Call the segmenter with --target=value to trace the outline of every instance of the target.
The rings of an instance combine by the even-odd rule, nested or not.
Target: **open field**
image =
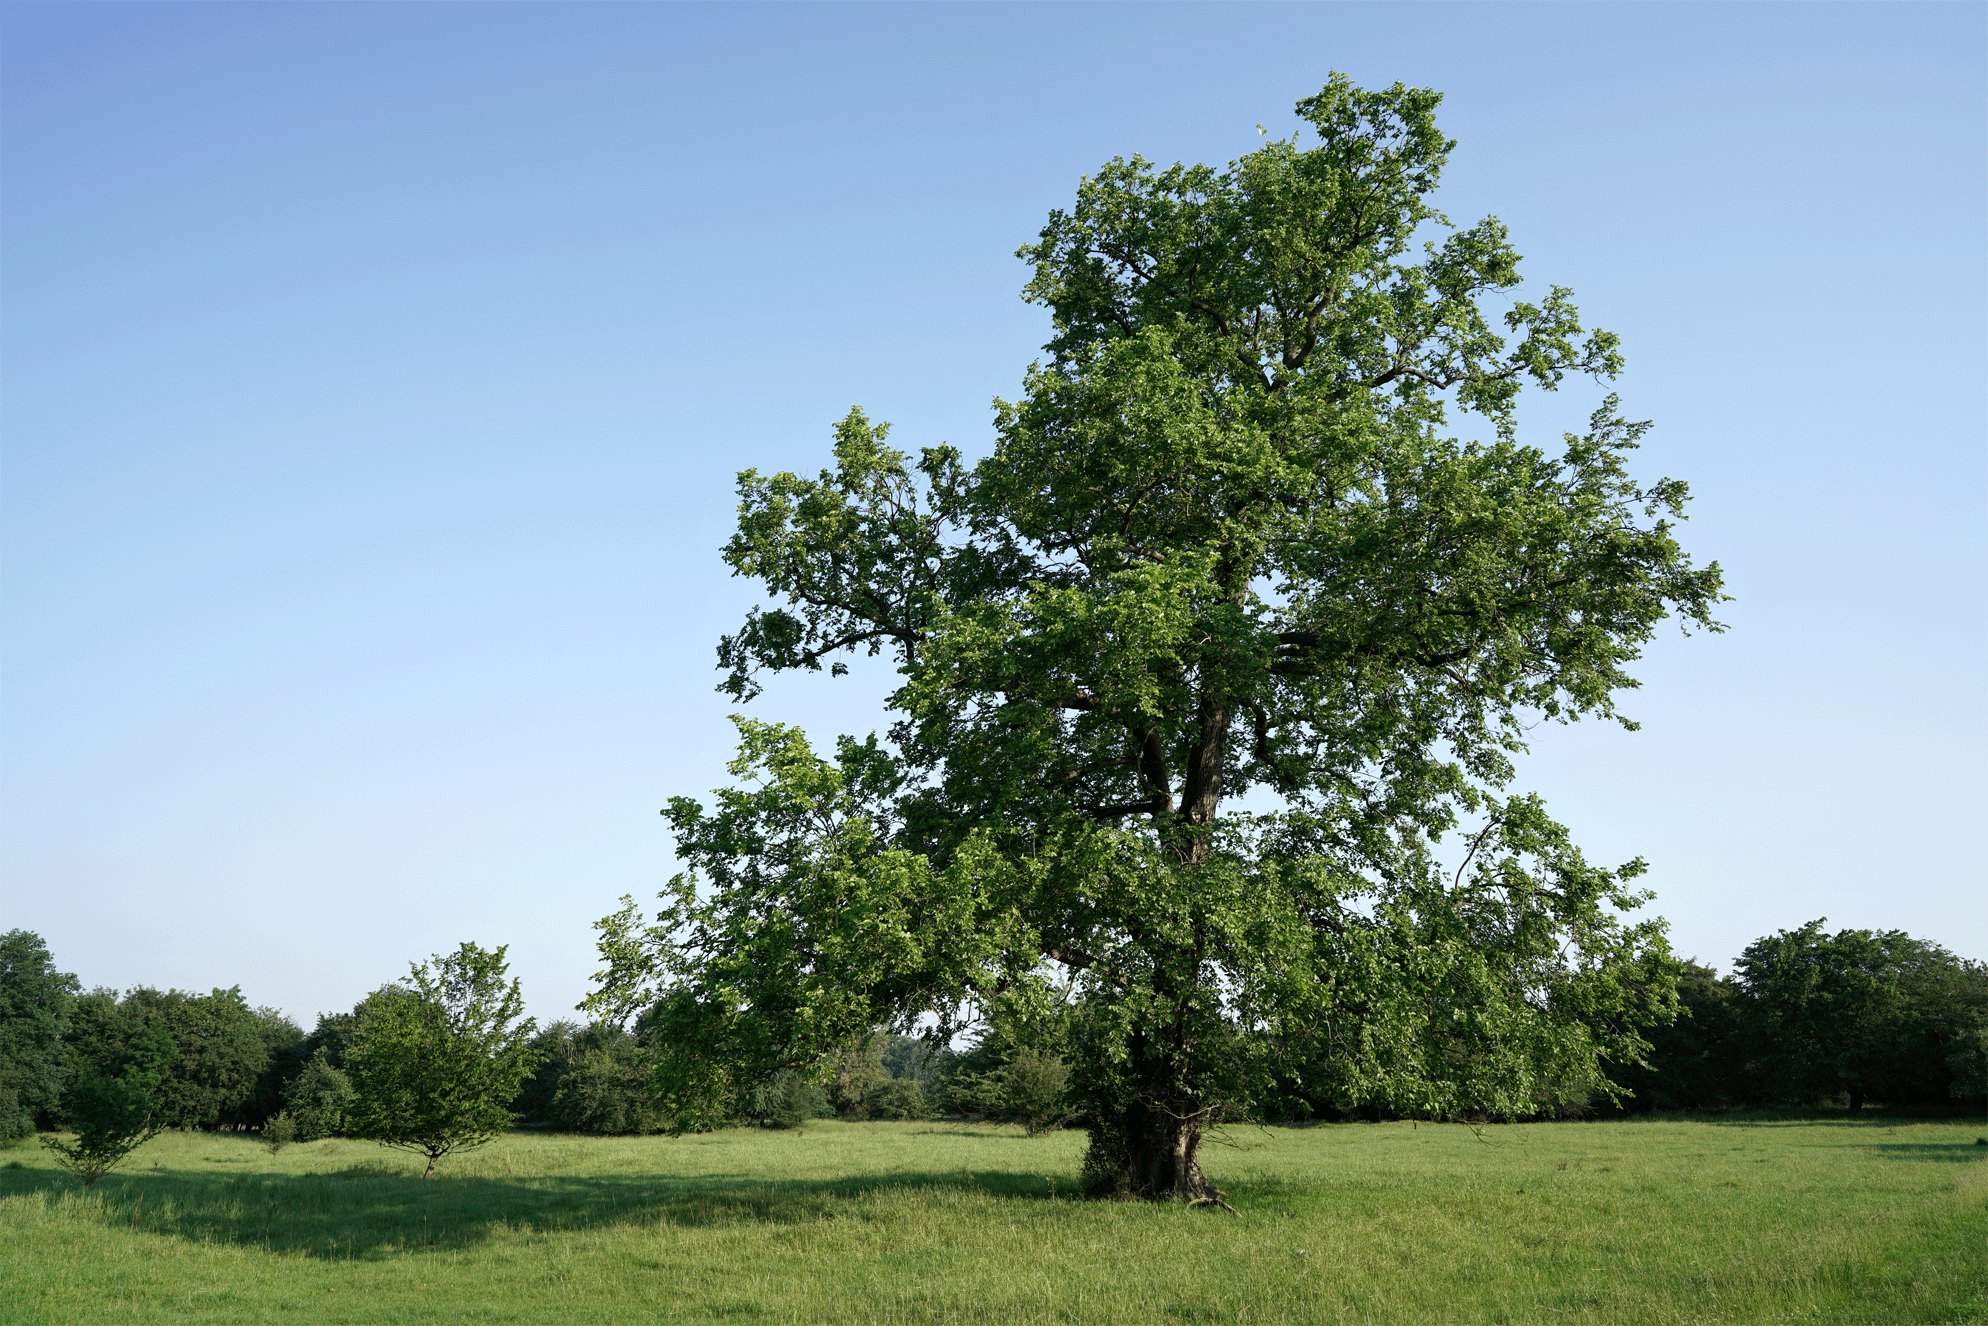
[[[447,1162],[434,1183],[418,1181],[419,1160],[356,1141],[329,1140],[270,1154],[250,1136],[169,1134],[150,1143],[87,1195],[36,1147],[2,1153],[0,1204],[0,1321],[577,1322],[654,1320],[968,1322],[1988,1322],[1988,1147],[1973,1146],[1979,1125],[1875,1121],[1801,1122],[1731,1119],[1466,1128],[1397,1124],[1232,1130],[1203,1160],[1243,1214],[1072,1201],[1082,1135],[1025,1138],[1014,1130],[944,1124],[821,1124],[795,1134],[738,1130],[672,1140],[516,1135]]]

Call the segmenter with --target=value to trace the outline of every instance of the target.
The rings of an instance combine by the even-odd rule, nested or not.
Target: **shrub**
[[[865,1100],[869,1118],[881,1120],[923,1120],[929,1118],[931,1112],[922,1086],[916,1080],[902,1079],[886,1079]]]
[[[287,1111],[280,1111],[264,1123],[261,1130],[262,1139],[272,1155],[279,1153],[282,1148],[298,1138],[298,1124]]]
[[[642,1134],[658,1131],[664,1122],[653,1092],[653,1075],[647,1053],[631,1044],[587,1051],[560,1077],[550,1111],[552,1122],[564,1129],[602,1135]]]
[[[831,1115],[833,1111],[826,1092],[791,1070],[784,1070],[752,1091],[747,1116],[769,1128],[799,1128],[811,1119]]]
[[[1031,1137],[1063,1126],[1075,1116],[1064,1095],[1071,1071],[1069,1063],[1049,1051],[1025,1047],[1005,1063],[985,1072],[957,1072],[949,1085],[952,1102],[964,1113],[982,1115],[994,1121],[1020,1124]]]
[[[346,1116],[353,1098],[353,1088],[347,1073],[331,1064],[327,1050],[321,1047],[285,1089],[284,1100],[295,1127],[295,1141],[308,1142],[345,1132]]]
[[[42,1144],[55,1153],[58,1165],[80,1179],[87,1189],[131,1152],[162,1130],[153,1118],[155,1106],[152,1094],[156,1079],[135,1072],[123,1078],[112,1078],[89,1072],[65,1094],[63,1105],[78,1140],[68,1144],[55,1137],[43,1137]]]

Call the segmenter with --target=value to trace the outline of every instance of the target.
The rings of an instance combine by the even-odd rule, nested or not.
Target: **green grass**
[[[273,1158],[249,1136],[166,1134],[86,1194],[36,1147],[1,1153],[0,1203],[0,1321],[592,1322],[596,1321],[1171,1322],[1988,1322],[1988,1147],[1974,1147],[1979,1125],[1876,1121],[1663,1120],[1486,1128],[1398,1124],[1233,1130],[1203,1160],[1242,1213],[1071,1200],[1083,1137],[942,1124],[822,1124],[798,1133],[739,1131],[669,1140],[517,1135],[445,1162],[437,1181],[419,1181],[419,1160],[353,1140],[294,1146]]]

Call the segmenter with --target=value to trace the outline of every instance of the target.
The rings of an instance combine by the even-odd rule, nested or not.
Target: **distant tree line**
[[[1649,1067],[1627,1067],[1620,1080],[1636,1092],[1629,1107],[1641,1110],[1710,1109],[1739,1106],[1845,1104],[1853,1111],[1873,1102],[1900,1109],[1979,1111],[1988,1107],[1988,964],[1960,958],[1943,947],[1896,931],[1844,930],[1829,935],[1820,920],[1755,941],[1739,958],[1729,979],[1691,962],[1678,986],[1685,1016],[1653,1033]]]
[[[161,1128],[263,1130],[275,1144],[364,1135],[438,1156],[513,1125],[603,1135],[663,1132],[669,1119],[655,1087],[656,1025],[521,1021],[517,982],[504,983],[503,950],[463,949],[363,998],[351,1011],[322,1014],[308,1033],[276,1009],[251,1007],[237,987],[201,993],[150,988],[82,991],[37,935],[19,929],[0,936],[0,1144],[66,1127],[103,1158]],[[1580,1083],[1541,1083],[1540,1115],[1829,1104],[1957,1111],[1988,1109],[1988,966],[1900,932],[1847,929],[1830,934],[1821,920],[1755,941],[1727,977],[1690,962],[1678,986],[1683,1015],[1651,1033],[1646,1063],[1611,1066],[1622,1100]],[[1067,1098],[1073,1028],[1053,1019],[989,1027],[966,1049],[882,1032],[806,1075],[790,1071],[734,1089],[718,1112],[735,1123],[792,1128],[815,1118],[912,1120],[943,1116],[1014,1122],[1033,1133],[1082,1121]],[[1330,1071],[1295,1076],[1263,1113],[1269,1119],[1345,1118],[1360,1113],[1353,1104],[1307,1088]],[[429,1097],[456,1099],[455,1115],[436,1118]]]
[[[1680,1017],[1645,1033],[1651,1045],[1643,1064],[1612,1064],[1609,1078],[1627,1092],[1619,1101],[1578,1084],[1542,1084],[1540,1117],[1589,1117],[1601,1113],[1840,1105],[1856,1111],[1871,1103],[1902,1111],[1953,1113],[1988,1110],[1988,966],[1900,932],[1847,929],[1830,935],[1821,920],[1754,941],[1739,957],[1729,978],[1689,961],[1678,983]],[[1338,1118],[1362,1112],[1345,1102],[1312,1094],[1297,1080],[1272,1113],[1282,1118]]]

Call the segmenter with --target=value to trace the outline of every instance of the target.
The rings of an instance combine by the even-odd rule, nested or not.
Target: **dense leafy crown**
[[[739,527],[724,560],[775,599],[719,645],[724,690],[746,702],[769,670],[845,670],[850,655],[889,653],[901,678],[888,740],[844,741],[826,761],[793,729],[741,719],[740,787],[669,807],[686,869],[653,927],[631,908],[604,923],[602,1012],[658,998],[679,1042],[703,1046],[664,1071],[687,1120],[734,1074],[802,1062],[869,1026],[1075,997],[1102,1066],[1164,1059],[1183,1099],[1247,1101],[1294,1054],[1334,1066],[1351,1092],[1426,1108],[1515,1107],[1608,1057],[1636,1054],[1635,1026],[1665,1012],[1667,958],[1657,928],[1610,918],[1641,898],[1582,858],[1536,800],[1503,794],[1528,725],[1543,717],[1611,716],[1638,650],[1665,615],[1712,628],[1719,568],[1693,568],[1672,534],[1685,486],[1632,480],[1624,459],[1645,431],[1608,399],[1557,457],[1515,440],[1514,402],[1521,385],[1619,369],[1615,337],[1582,328],[1566,289],[1487,313],[1487,302],[1519,284],[1518,257],[1495,219],[1417,246],[1447,223],[1427,202],[1449,151],[1427,90],[1364,91],[1338,76],[1296,108],[1317,142],[1273,140],[1224,169],[1114,159],[1022,251],[1055,330],[1019,401],[997,402],[995,450],[975,465],[947,446],[907,456],[858,409],[835,428],[835,465],[816,476],[741,474]],[[1439,871],[1430,844],[1461,827],[1472,835],[1464,868]],[[1488,420],[1490,441],[1447,437],[1450,407]],[[1274,814],[1223,810],[1252,789]]]

